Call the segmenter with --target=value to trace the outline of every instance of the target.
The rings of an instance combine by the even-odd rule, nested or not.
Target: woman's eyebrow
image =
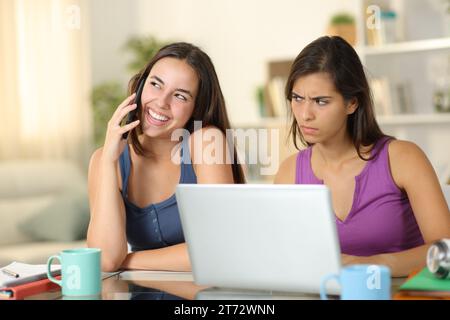
[[[193,96],[190,91],[185,89],[177,88],[176,91],[182,92],[188,94],[192,99],[193,97]]]
[[[174,90],[177,91],[182,92],[188,94],[192,99],[193,97],[192,93],[188,90],[180,88],[178,88]],[[163,80],[157,76],[153,75],[149,78],[152,79],[152,78],[156,80],[162,84],[164,85],[165,84]]]
[[[318,96],[314,97],[310,97],[310,99],[315,100],[323,99],[327,99],[327,98],[329,99],[333,97],[331,96]],[[301,98],[305,98],[299,94],[298,94],[293,91],[292,90],[292,94],[293,94]]]
[[[330,96],[318,96],[316,97],[311,97],[312,100],[317,100],[322,99],[333,98]]]
[[[154,75],[149,78],[152,79],[152,78],[156,80],[164,85],[164,81],[160,78],[157,76]]]

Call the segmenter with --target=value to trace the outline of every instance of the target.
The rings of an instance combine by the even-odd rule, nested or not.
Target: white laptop
[[[340,269],[340,251],[329,189],[323,185],[231,185],[179,184],[175,190],[183,229],[188,248],[195,284],[219,287],[292,292],[319,293],[321,278],[330,273],[338,273]],[[332,280],[327,287],[329,293],[339,293],[339,285]]]

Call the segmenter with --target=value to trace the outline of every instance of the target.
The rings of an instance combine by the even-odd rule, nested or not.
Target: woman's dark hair
[[[305,47],[296,58],[291,67],[285,90],[286,97],[290,102],[292,99],[292,92],[295,82],[301,77],[316,73],[327,73],[333,81],[336,89],[343,97],[346,102],[356,99],[358,106],[355,112],[347,117],[347,130],[351,137],[359,157],[363,160],[372,160],[376,155],[368,158],[364,158],[361,153],[361,147],[373,145],[384,137],[394,138],[384,134],[379,127],[375,118],[371,91],[361,61],[352,46],[339,36],[325,36],[317,39]],[[294,145],[298,150],[297,139],[304,145],[312,145],[305,141],[294,116],[293,121],[289,133],[293,138]]]
[[[167,45],[160,49],[144,68],[142,71],[132,77],[128,84],[129,94],[136,92],[140,79],[146,78],[155,64],[160,60],[167,57],[171,57],[183,60],[195,70],[199,79],[198,93],[195,102],[193,113],[184,128],[191,133],[194,131],[194,121],[202,121],[202,127],[215,126],[226,135],[226,129],[230,129],[230,123],[227,115],[225,102],[215,69],[209,56],[198,47],[188,43],[182,42]],[[130,132],[131,143],[137,154],[145,156],[146,154],[145,150],[138,139],[138,135],[142,134],[142,128],[139,126]],[[245,183],[245,177],[241,166],[238,161],[236,149],[233,150],[234,159],[232,166],[233,177],[235,183]],[[142,124],[142,115],[139,111],[136,115]]]

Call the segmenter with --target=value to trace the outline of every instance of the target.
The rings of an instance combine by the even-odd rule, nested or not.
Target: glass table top
[[[102,294],[98,296],[74,297],[67,297],[62,295],[60,290],[51,291],[28,297],[27,300],[142,300],[289,300],[320,299],[319,294],[313,294],[251,290],[209,287],[196,285],[193,281],[192,274],[185,272],[134,271],[126,271],[118,273],[103,274],[102,289]],[[405,278],[393,278],[391,292],[393,294],[397,291],[400,285],[404,282]],[[329,298],[334,299],[338,298],[336,295]]]

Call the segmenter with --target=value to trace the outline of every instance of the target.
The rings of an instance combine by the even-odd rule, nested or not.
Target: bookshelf
[[[411,125],[409,126],[416,125],[425,125],[442,124],[450,126],[450,113],[447,114],[443,113],[441,114],[404,114],[393,116],[378,116],[377,119],[378,123],[382,126],[393,125],[406,126]],[[450,139],[450,135],[448,138]]]
[[[371,46],[367,46],[357,47],[356,50],[360,56],[371,56],[391,54],[410,53],[418,52],[423,51],[429,51],[446,49],[449,50],[450,48],[450,37],[444,37],[446,38],[429,39],[412,41],[408,41],[396,43],[385,44],[377,47]]]
[[[448,117],[428,116],[434,114],[438,114],[434,102],[435,96],[439,90],[448,91],[450,86],[450,29],[448,25],[450,14],[446,12],[448,4],[443,1],[439,2],[432,0],[359,0],[358,17],[359,34],[358,44],[356,49],[364,64],[370,81],[383,78],[387,83],[388,91],[381,95],[389,97],[389,113],[376,112],[381,124],[385,123],[402,125],[416,122],[432,124],[441,123],[443,118]],[[367,21],[375,12],[367,8],[374,5],[379,8],[382,17],[384,12],[389,12],[395,18],[386,20],[390,20],[391,29],[383,28],[383,17],[378,28],[368,28]],[[380,40],[382,36],[376,34],[391,33],[391,39]],[[407,108],[402,108],[401,103],[408,104]],[[403,97],[407,98],[408,102],[402,101]],[[405,113],[410,116],[405,118]],[[385,119],[388,114],[389,120]]]
[[[381,112],[375,105],[375,110],[378,122],[383,131],[400,139],[412,141],[421,147],[427,155],[437,173],[441,183],[446,183],[446,172],[450,166],[450,112],[437,112],[436,97],[439,91],[447,96],[447,110],[450,97],[450,13],[446,13],[449,4],[444,1],[424,0],[359,0],[358,16],[359,40],[356,49],[366,69],[370,82],[374,79],[387,79],[388,89],[381,95],[390,97],[389,106],[387,112]],[[370,30],[366,27],[367,7],[374,4],[382,10],[395,12],[396,20],[393,28],[389,31],[395,35],[391,40],[380,43],[374,43]]]

